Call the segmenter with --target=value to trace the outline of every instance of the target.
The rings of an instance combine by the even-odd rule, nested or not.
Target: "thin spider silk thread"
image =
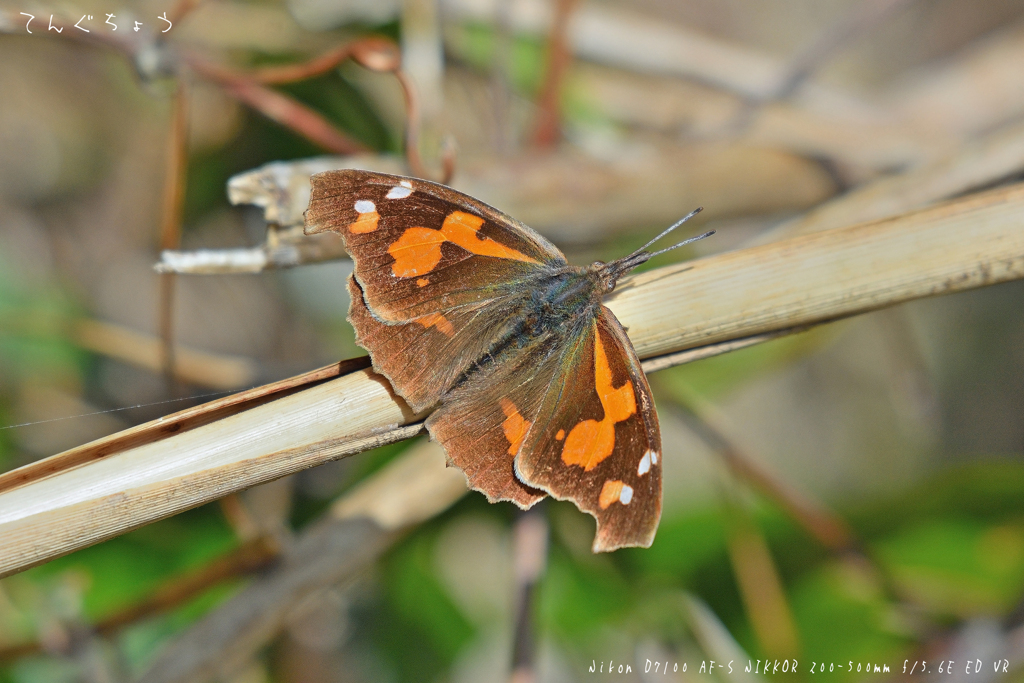
[[[0,427],[0,431],[17,428],[66,420],[99,415],[152,406],[212,397],[219,396],[245,391],[248,389],[238,389],[192,396],[149,403],[140,404],[124,407],[93,412],[89,413],[67,416]]]

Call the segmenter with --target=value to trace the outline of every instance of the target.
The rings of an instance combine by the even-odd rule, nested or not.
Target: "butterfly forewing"
[[[608,309],[602,306],[597,316],[566,342],[558,373],[547,387],[534,426],[524,441],[516,461],[516,472],[522,481],[543,490],[560,499],[568,499],[597,518],[598,528],[594,543],[595,552],[630,546],[650,546],[661,514],[661,437],[650,389],[635,354],[621,326]]]
[[[515,322],[506,314],[516,300],[528,295],[530,279],[565,262],[560,252],[543,237],[486,204],[429,181],[369,172],[351,170],[313,175],[310,206],[306,213],[307,232],[338,231],[355,262],[354,274],[365,306],[352,308],[350,316],[361,344],[370,351],[375,365],[417,411],[432,405],[473,362],[486,352],[493,337]],[[395,327],[378,328],[375,321]]]
[[[545,266],[566,264],[563,256],[552,244],[531,229],[483,203],[445,187],[423,180],[361,171],[325,172],[313,176],[310,206],[306,213],[307,233],[332,230],[341,234],[355,262],[355,275],[361,285],[368,308],[383,322],[401,322],[454,307],[503,297],[511,287],[537,274]]]

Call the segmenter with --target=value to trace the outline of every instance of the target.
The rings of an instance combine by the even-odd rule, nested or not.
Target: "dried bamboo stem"
[[[161,371],[161,341],[155,337],[122,326],[95,320],[81,320],[72,327],[71,335],[77,344],[85,348],[154,372]],[[175,376],[178,381],[216,389],[235,390],[254,383],[258,370],[254,362],[247,358],[209,352],[176,344],[174,349],[175,367]]]
[[[918,298],[954,292],[1024,277],[1024,184],[1015,184],[889,219],[810,234],[644,273],[631,280],[631,287],[620,287],[609,303],[628,330],[640,357],[655,357],[672,351],[845,317]],[[667,302],[679,302],[680,310],[673,310]]]
[[[557,242],[593,240],[595,232],[672,223],[700,203],[717,217],[807,210],[833,195],[837,187],[817,163],[784,152],[739,144],[702,143],[685,145],[662,143],[623,146],[620,158],[611,159],[564,147],[556,153],[524,154],[499,160],[489,157],[461,160],[459,174],[452,186],[504,210]],[[321,157],[285,162],[274,162],[232,177],[227,186],[232,204],[251,204],[264,208],[264,219],[283,228],[302,225],[310,194],[309,176],[318,172],[346,168],[405,174],[399,158],[383,155],[362,155],[345,157]]]
[[[939,201],[967,193],[1017,175],[1024,169],[1024,122],[1020,122],[966,143],[954,152],[939,160],[901,174],[881,177],[823,203],[800,216],[785,222],[760,235],[747,246],[848,225],[852,222],[876,220],[919,209]]]
[[[639,355],[648,359],[689,349],[837,319],[923,297],[964,290],[1024,277],[1024,184],[1016,184],[888,220],[820,232],[644,273],[623,284],[609,303],[630,334]],[[8,574],[247,487],[419,432],[418,419],[378,375],[361,370],[277,398],[269,397],[248,410],[148,437],[139,445],[120,449],[108,438],[108,450],[77,459],[61,455],[0,477],[0,575]]]
[[[1024,113],[1024,73],[1019,67],[1024,56],[1024,22],[1018,21],[981,37],[954,53],[932,62],[900,79],[892,85],[883,105],[889,107],[905,120],[915,122],[921,128],[945,131],[962,138],[967,138],[1018,118]]]

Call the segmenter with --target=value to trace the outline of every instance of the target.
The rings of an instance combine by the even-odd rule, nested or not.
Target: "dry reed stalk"
[[[579,91],[585,93],[587,101],[611,118],[628,126],[637,126],[671,135],[682,133],[693,139],[736,139],[739,134],[745,144],[784,150],[811,158],[831,160],[841,165],[844,176],[870,176],[886,169],[910,167],[935,158],[957,142],[953,136],[932,130],[921,130],[894,116],[866,116],[864,112],[837,104],[831,105],[806,106],[798,101],[772,102],[761,105],[745,129],[738,132],[732,123],[744,106],[744,98],[702,83],[664,76],[641,74],[590,63],[577,62],[573,68],[573,78]]]
[[[954,292],[1024,277],[1024,184],[1015,184],[889,219],[795,237],[791,239],[727,253],[641,274],[616,292],[609,304],[627,328],[640,357],[654,357],[677,350],[845,317],[919,298]],[[677,301],[686,310],[672,310],[665,302]]]
[[[640,357],[653,358],[721,342],[730,346],[745,338],[837,319],[919,298],[1024,278],[1024,184],[1016,184],[888,220],[835,229],[646,272],[626,282],[608,303],[628,330]],[[0,476],[0,575],[9,574],[235,491],[420,432],[419,420],[380,377],[366,369],[303,388],[304,381],[292,380],[294,389],[263,397],[251,408],[239,403],[216,420],[193,408],[194,429],[183,423],[162,433],[163,425],[175,425],[175,416],[129,431],[137,435],[152,430],[132,448],[109,437],[102,452],[83,447]]]
[[[566,148],[550,154],[526,153],[509,158],[460,158],[459,171],[451,186],[494,205],[554,239],[594,240],[595,231],[673,222],[700,203],[713,208],[716,215],[742,215],[792,211],[812,207],[831,196],[836,189],[828,174],[815,162],[780,151],[729,143],[659,144],[650,143],[624,146],[613,160]],[[286,162],[274,162],[230,178],[228,185],[229,198],[233,204],[252,204],[263,208],[265,221],[284,227],[301,225],[310,198],[309,176],[315,173],[344,167],[405,175],[400,159],[387,155],[363,155],[344,157],[322,157]]]
[[[817,205],[837,191],[833,180],[819,163],[777,150],[725,143],[663,144],[641,144],[625,147],[614,161],[563,148],[551,153],[529,153],[510,158],[461,159],[453,187],[509,212],[557,242],[587,242],[615,229],[672,223],[701,202],[713,208],[715,216],[799,211]],[[409,173],[393,155],[363,155],[346,157],[323,157],[292,162],[275,162],[230,178],[228,192],[232,203],[262,206],[267,222],[276,225],[265,244],[254,248],[163,252],[157,271],[197,274],[254,272],[339,258],[343,252],[334,235],[303,236],[295,230],[309,201],[309,176],[313,173],[341,168],[353,168],[405,175]]]
[[[84,348],[154,372],[159,372],[162,367],[162,354],[161,341],[157,338],[122,326],[95,320],[83,320],[74,324],[70,334],[77,344]],[[175,344],[174,354],[175,362],[174,372],[177,380],[198,386],[225,390],[236,389],[253,384],[259,371],[252,360],[242,357],[210,352]]]
[[[951,154],[934,162],[898,175],[881,177],[826,202],[801,215],[757,236],[749,245],[761,244],[784,238],[848,225],[852,222],[876,220],[919,209],[942,200],[968,193],[1020,174],[1024,169],[1024,123],[1017,123],[966,143]]]
[[[907,121],[914,121],[921,128],[948,132],[965,139],[1019,118],[1024,112],[1024,71],[1020,67],[1024,57],[1024,22],[1017,22],[981,37],[955,53],[946,56],[908,74],[890,88],[886,105]]]

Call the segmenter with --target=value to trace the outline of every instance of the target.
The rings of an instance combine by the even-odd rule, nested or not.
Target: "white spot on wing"
[[[647,473],[650,469],[651,465],[651,456],[654,451],[648,450],[641,459],[639,463],[638,470],[638,476],[642,476]]]
[[[649,452],[651,455],[651,459],[652,465],[657,465],[658,463],[658,454],[656,451],[650,450]]]
[[[412,189],[411,188],[413,187],[411,182],[407,180],[401,180],[399,184],[404,187]]]
[[[376,211],[376,208],[374,202],[367,200],[359,200],[355,202],[354,208],[357,212],[361,214],[366,213],[370,213]]]
[[[633,490],[630,486],[623,484],[619,497],[619,501],[624,505],[628,505],[631,501],[633,496]]]
[[[404,199],[412,194],[411,186],[407,187],[404,185],[394,186],[387,194],[385,198],[392,199]]]

